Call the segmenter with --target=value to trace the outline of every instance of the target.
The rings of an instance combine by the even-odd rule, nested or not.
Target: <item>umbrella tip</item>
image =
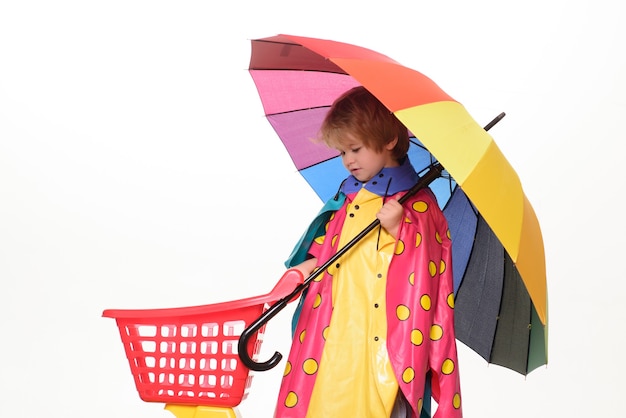
[[[492,121],[487,124],[484,128],[485,131],[488,131],[496,124],[502,119],[506,116],[505,112],[501,112],[498,116],[495,117]]]

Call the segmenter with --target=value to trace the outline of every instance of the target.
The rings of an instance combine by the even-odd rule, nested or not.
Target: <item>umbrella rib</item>
[[[529,374],[528,373],[529,363],[529,355],[531,348],[531,342],[532,336],[531,332],[532,320],[532,311],[533,307],[531,302],[531,308],[529,311],[529,319],[528,317],[529,331],[528,329],[529,335],[527,347],[527,353],[528,353],[525,357],[525,375]]]
[[[298,169],[300,171],[311,168],[324,163],[331,160],[335,159],[339,156],[337,155],[322,161],[319,161],[315,163],[302,168]]]
[[[260,71],[292,72],[294,71],[303,72],[317,73],[334,74],[347,75],[344,71],[335,71],[319,69],[311,70],[307,69],[291,68],[265,67],[250,67],[249,70]]]
[[[325,105],[321,106],[314,106],[305,108],[295,109],[284,111],[267,114],[265,115],[267,116],[271,116],[284,115],[292,113],[320,109],[328,108],[331,106]]]

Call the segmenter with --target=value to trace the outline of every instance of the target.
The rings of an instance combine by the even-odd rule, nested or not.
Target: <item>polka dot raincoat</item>
[[[451,243],[446,221],[430,189],[422,189],[407,201],[397,240],[385,245],[389,237],[373,231],[369,235],[369,245],[375,245],[378,252],[386,248],[389,256],[382,263],[387,272],[371,271],[381,267],[381,263],[368,263],[356,258],[358,266],[350,269],[344,263],[352,263],[349,253],[311,282],[301,303],[293,341],[279,393],[275,417],[310,417],[314,410],[316,416],[339,416],[352,407],[352,411],[372,410],[382,401],[382,410],[387,411],[389,391],[393,390],[393,399],[400,390],[412,409],[412,416],[418,418],[422,409],[427,372],[432,376],[432,394],[438,405],[434,418],[462,418],[459,371],[454,330]],[[413,185],[417,177],[408,160],[400,167],[383,169],[378,179],[362,185],[352,177],[347,179],[338,198],[326,205],[294,251],[288,263],[295,266],[308,253],[318,258],[320,266],[341,248],[346,239],[340,236],[354,215],[355,203],[364,203],[363,194],[380,195],[379,199],[390,198],[399,198]],[[383,307],[384,326],[376,325],[368,332],[351,334],[350,326],[342,328],[335,320],[364,316],[363,304],[354,303],[356,295],[340,295],[341,289],[333,280],[348,280],[339,272],[344,270],[350,274],[367,275],[384,280],[383,287],[378,287],[382,303],[376,303],[377,294],[372,295],[372,306]],[[344,346],[327,341],[334,328],[341,329],[341,334],[362,340],[351,344],[353,352],[340,358],[341,370],[324,370],[323,359],[337,358],[332,352]],[[326,407],[319,407],[323,401],[320,392],[336,398]],[[373,375],[374,382],[364,391],[359,384]],[[373,362],[364,361],[360,351],[372,353]],[[381,342],[387,346],[382,350],[375,348]],[[359,244],[349,251],[359,251]],[[382,416],[379,411],[368,416]],[[316,383],[325,387],[316,389]],[[379,335],[381,330],[387,335]]]

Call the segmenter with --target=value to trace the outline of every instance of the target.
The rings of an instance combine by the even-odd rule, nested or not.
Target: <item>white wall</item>
[[[91,2],[62,0],[0,3],[0,366],[0,417],[168,417],[161,404],[145,404],[137,396],[114,322],[100,316],[104,309],[185,306],[231,300],[268,292],[283,272],[283,259],[320,204],[293,166],[266,120],[247,69],[251,39],[283,33],[331,39],[375,49],[431,77],[484,124],[503,110],[508,115],[491,133],[519,175],[541,223],[546,247],[550,308],[550,364],[524,377],[487,363],[461,345],[461,365],[466,417],[617,416],[623,389],[623,311],[619,306],[624,288],[620,267],[625,229],[621,214],[623,117],[626,111],[625,2],[604,0],[504,2],[488,0],[437,2],[409,1],[316,1],[304,6],[292,1],[207,2],[123,1]],[[283,365],[255,377],[250,397],[239,407],[243,417],[271,416]],[[288,353],[290,308],[269,324],[262,359],[277,350]]]

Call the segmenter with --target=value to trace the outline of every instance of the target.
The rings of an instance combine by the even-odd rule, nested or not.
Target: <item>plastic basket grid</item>
[[[264,312],[265,304],[243,307],[238,305],[233,309],[219,310],[229,304],[206,305],[205,312],[198,313],[199,308],[183,308],[137,311],[108,311],[109,316],[116,317],[117,324],[139,395],[143,401],[214,406],[236,406],[246,397],[252,380],[252,373],[240,360],[238,354],[238,339],[247,326]],[[264,327],[249,341],[248,350],[253,359],[259,354]]]
[[[137,389],[142,400],[149,402],[162,402],[170,404],[187,404],[199,406],[235,407],[245,399],[252,381],[252,373],[240,360],[238,353],[239,337],[247,327],[260,317],[266,309],[280,299],[292,298],[288,302],[295,300],[294,291],[304,280],[302,273],[295,269],[288,269],[269,294],[228,302],[182,308],[131,310],[104,310],[103,317],[115,318]],[[260,351],[265,325],[247,341],[247,353],[256,361]]]

